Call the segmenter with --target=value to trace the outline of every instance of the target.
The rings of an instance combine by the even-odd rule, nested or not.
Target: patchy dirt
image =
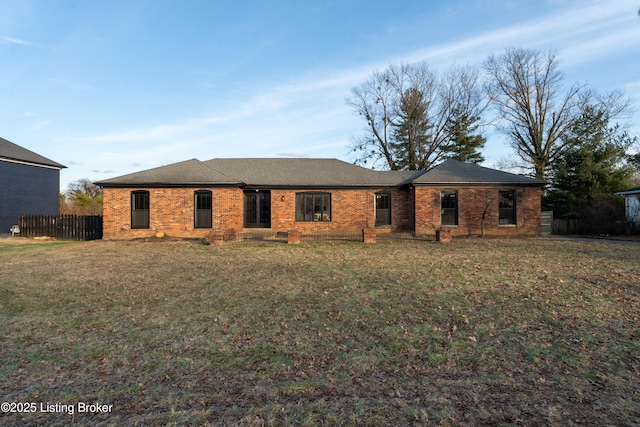
[[[30,238],[21,237],[17,236],[12,237],[11,234],[4,234],[0,236],[0,245],[7,244],[29,244],[33,243],[54,242],[59,240],[51,237],[45,236]]]

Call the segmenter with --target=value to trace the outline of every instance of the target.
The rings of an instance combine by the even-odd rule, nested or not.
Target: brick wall
[[[234,240],[243,229],[244,215],[244,191],[238,188],[212,188],[212,229],[198,229],[194,227],[194,193],[202,188],[138,188],[134,189],[104,188],[103,239],[121,239],[153,236],[159,232],[178,237],[205,237],[213,230],[223,231],[226,240]],[[458,226],[452,228],[453,235],[480,235],[482,231],[482,214],[485,209],[485,230],[487,235],[536,235],[540,233],[540,188],[513,188],[491,187],[487,188],[458,188]],[[295,222],[295,193],[310,190],[277,189],[271,191],[271,231],[276,232],[297,229],[304,234],[317,233],[356,233],[375,226],[375,193],[383,190],[369,189],[347,189],[320,191],[331,193],[331,222]],[[392,227],[378,227],[379,232],[415,229],[417,234],[435,235],[435,230],[441,227],[440,193],[444,188],[419,187],[414,190],[385,190],[391,194]],[[131,229],[131,194],[133,190],[149,190],[149,229]],[[498,226],[498,190],[516,190],[516,212],[517,224],[513,226]]]
[[[392,231],[413,231],[415,226],[414,215],[414,189],[407,189],[405,190],[390,190],[392,202],[391,210],[392,218]]]
[[[104,188],[104,239],[120,239],[153,236],[157,233],[162,232],[169,236],[184,237],[205,237],[210,233],[211,229],[194,229],[194,193],[201,188]],[[271,190],[271,230],[275,232],[299,229],[303,234],[316,233],[360,232],[365,228],[373,227],[375,223],[375,196],[377,189],[343,189],[345,190],[317,191],[331,193],[331,222],[295,222],[295,195],[299,192],[310,192],[310,190]],[[224,231],[226,240],[232,240],[243,230],[244,214],[244,193],[242,189],[234,188],[212,188],[212,229]],[[404,229],[413,228],[413,203],[411,190],[388,190],[391,195],[392,205],[392,227]],[[135,190],[144,190],[149,192],[149,229],[131,229],[131,192]]]
[[[217,188],[213,189],[199,188],[104,188],[103,215],[103,239],[121,239],[153,236],[157,233],[162,232],[169,236],[184,237],[206,237],[212,229],[194,228],[194,193],[198,190],[212,190],[212,228],[221,230],[229,235],[242,229],[242,218],[243,194],[240,189],[232,188]],[[132,190],[144,190],[149,191],[149,229],[131,229],[131,194]]]
[[[413,228],[413,205],[409,197],[412,193],[408,190],[343,189],[339,190],[272,190],[271,194],[272,206],[272,220],[271,224],[274,231],[287,231],[291,229],[298,229],[304,234],[316,232],[360,232],[363,228],[375,227],[375,193],[385,191],[391,194],[392,206],[392,228]],[[331,192],[331,222],[295,222],[295,195],[299,192]]]
[[[443,226],[451,229],[453,235],[482,235],[482,217],[484,212],[485,220],[485,235],[495,236],[539,235],[541,230],[541,206],[541,189],[536,187],[493,187],[443,188],[419,187],[415,190],[416,233],[422,235],[435,235],[435,231],[441,227],[441,206],[440,195],[442,190],[458,190],[458,226]],[[498,191],[507,191],[514,190],[516,197],[516,225],[499,225]]]

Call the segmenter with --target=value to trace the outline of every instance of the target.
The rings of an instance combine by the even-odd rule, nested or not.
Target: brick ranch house
[[[528,236],[540,234],[541,194],[544,181],[452,160],[448,160],[428,170],[416,171],[375,171],[334,159],[245,158],[241,159],[214,159],[204,162],[194,159],[96,182],[104,190],[103,239],[123,239],[152,236],[160,232],[177,237],[206,237],[213,231],[222,232],[227,240],[235,240],[242,232],[253,231],[273,234],[297,229],[302,235],[333,233],[356,233],[374,227],[377,232],[410,231],[418,235],[434,235],[438,229],[449,229],[453,235],[481,235],[483,227],[487,236]]]

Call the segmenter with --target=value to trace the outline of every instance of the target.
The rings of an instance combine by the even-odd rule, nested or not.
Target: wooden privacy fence
[[[554,218],[553,211],[543,211],[541,215],[541,235],[548,235],[552,234],[557,235],[566,235],[579,234],[583,231],[582,226],[583,225],[581,220],[574,218]]]
[[[83,241],[101,239],[102,237],[102,216],[61,215],[57,216],[33,215],[20,215],[19,220],[20,236],[27,237],[32,237],[47,236],[62,240],[79,240]]]
[[[570,218],[553,218],[552,222],[553,226],[553,234],[560,235],[564,235],[581,234],[582,230],[582,225],[580,219]]]
[[[544,235],[549,235],[553,233],[553,211],[543,211],[541,214],[541,234]]]

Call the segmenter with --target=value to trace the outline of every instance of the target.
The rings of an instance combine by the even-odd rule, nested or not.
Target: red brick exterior
[[[457,187],[416,187],[415,192],[415,217],[416,225],[415,230],[417,235],[435,235],[437,229],[446,228],[451,230],[452,235],[482,235],[482,218],[484,212],[484,221],[485,235],[494,236],[524,236],[539,235],[541,231],[541,189],[537,187]],[[498,191],[514,190],[516,197],[516,225],[499,225],[498,216]],[[458,226],[441,226],[441,194],[442,190],[458,190]]]
[[[271,190],[271,224],[273,231],[286,231],[292,229],[300,230],[302,234],[308,234],[326,232],[337,232],[360,233],[363,229],[375,226],[375,194],[382,191],[390,193],[392,202],[392,228],[412,228],[413,208],[412,202],[406,198],[411,193],[407,190],[345,189],[335,189],[333,190]],[[331,194],[331,221],[325,222],[299,222],[295,220],[295,207],[296,195],[300,192],[325,192]]]
[[[124,239],[153,236],[159,232],[164,232],[167,236],[184,237],[207,237],[213,229],[223,231],[227,237],[242,229],[243,217],[243,191],[237,188],[103,188],[103,239]],[[131,229],[131,192],[135,190],[145,190],[149,192],[149,229]],[[194,193],[198,190],[212,190],[212,229],[194,227]]]
[[[103,239],[126,239],[140,237],[150,237],[162,232],[168,236],[206,238],[213,231],[223,232],[225,240],[234,240],[243,229],[244,217],[244,191],[238,188],[115,188],[105,187],[104,192]],[[349,189],[315,190],[271,189],[271,231],[276,232],[300,231],[303,235],[317,233],[361,233],[363,229],[375,227],[375,196],[379,191],[391,194],[391,226],[376,227],[377,232],[415,229],[416,234],[430,235],[440,228],[440,191],[445,188],[419,187],[413,189]],[[487,235],[536,235],[540,233],[540,189],[536,187],[498,187],[476,188],[455,188],[458,192],[458,226],[451,227],[453,235],[479,235],[482,231],[482,214],[485,210],[485,230]],[[331,222],[299,222],[295,220],[296,192],[331,192]],[[149,229],[131,229],[131,192],[135,190],[145,190],[149,192]],[[194,193],[198,190],[210,190],[212,194],[212,228],[194,228]],[[498,190],[512,189],[516,191],[517,225],[498,226]]]

